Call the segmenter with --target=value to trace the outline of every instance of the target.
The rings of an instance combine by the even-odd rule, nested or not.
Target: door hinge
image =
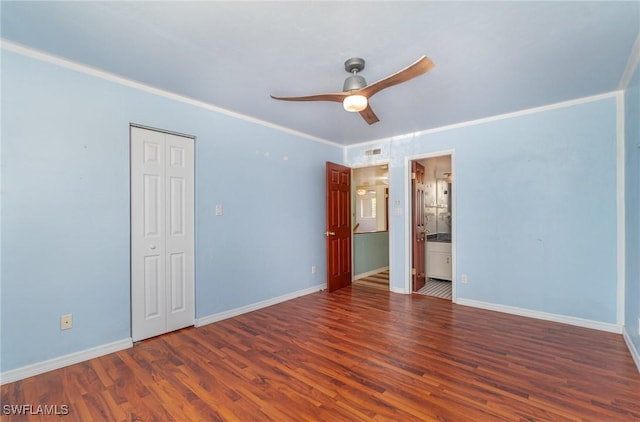
[[[416,275],[417,273],[416,268],[412,268],[411,273],[413,274],[411,275]]]

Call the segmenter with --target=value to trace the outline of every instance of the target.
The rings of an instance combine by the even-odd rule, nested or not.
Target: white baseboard
[[[132,347],[133,343],[131,338],[129,338],[98,346],[51,359],[4,372],[0,376],[0,385],[16,381],[64,367]]]
[[[603,331],[621,334],[623,330],[623,326],[616,324],[591,320],[575,317],[556,314],[516,307],[485,302],[469,299],[458,298],[456,301],[457,304],[479,308],[533,318],[538,319],[556,322]]]
[[[13,382],[50,371],[105,355],[111,353],[133,347],[132,339],[128,338],[81,351],[58,357],[4,372],[0,374],[0,385]],[[319,285],[274,298],[206,317],[197,319],[196,318],[195,325],[197,327],[225,319],[302,296],[320,291],[326,289],[325,283]]]
[[[399,288],[395,287],[392,285],[390,285],[390,289],[389,290],[394,293],[403,294],[411,294],[411,292],[407,292],[404,288]]]
[[[629,335],[625,327],[624,329],[623,327],[623,336],[627,346],[634,361],[639,372],[640,372],[640,351],[636,348]]]
[[[314,293],[326,289],[326,284],[323,283],[309,288],[297,291],[277,297],[237,308],[219,313],[196,319],[195,326],[199,327],[250,312],[303,296]]]
[[[389,270],[389,266],[385,266],[387,267],[383,267],[363,273],[355,275],[354,274],[353,281],[363,278],[379,273],[385,271]]]

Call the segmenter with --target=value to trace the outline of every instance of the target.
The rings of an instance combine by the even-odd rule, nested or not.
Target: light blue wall
[[[640,335],[637,330],[640,318],[640,65],[636,70],[631,82],[625,92],[625,139],[626,143],[625,154],[626,165],[625,194],[626,207],[625,211],[626,223],[625,241],[626,245],[626,261],[625,328],[635,347],[636,351],[640,354]]]
[[[354,234],[354,276],[389,266],[389,234],[387,230],[383,232]]]
[[[129,337],[129,122],[196,135],[196,317],[203,317],[324,283],[324,160],[340,162],[343,154],[338,147],[309,140],[4,51],[2,55],[2,150],[1,335],[1,372]],[[615,98],[382,143],[382,160],[390,159],[390,235],[392,287],[403,289],[406,277],[405,200],[405,158],[433,152],[455,150],[455,192],[457,203],[457,276],[468,274],[469,284],[456,283],[459,297],[605,322],[616,323],[616,267]],[[640,308],[638,201],[639,85],[637,72],[626,94],[626,184],[627,244],[626,323],[636,347],[640,348],[636,329]],[[349,162],[361,165],[369,145],[348,149]],[[59,316],[74,313],[74,329],[60,332]],[[215,204],[224,205],[224,217],[214,217]],[[309,273],[312,265],[319,267],[316,276]]]
[[[199,318],[325,283],[324,196],[324,160],[341,161],[342,149],[337,146],[316,142],[215,112],[137,90],[3,50],[2,55],[2,328],[1,372],[130,337],[129,192],[129,122],[196,135],[196,317]],[[74,327],[66,332],[59,329],[60,314],[73,313]],[[215,204],[223,204],[224,216],[215,218]],[[311,265],[318,266],[317,275],[311,275]]]
[[[468,275],[468,284],[457,283],[457,297],[616,324],[617,269],[616,264],[616,99],[611,98],[473,125],[353,147],[348,150],[348,162],[361,165],[367,161],[363,150],[380,147],[383,153],[379,160],[390,160],[390,213],[391,283],[393,289],[404,290],[406,278],[407,241],[405,224],[408,207],[405,201],[406,158],[441,151],[455,151],[453,164],[457,227],[455,235],[457,252],[456,276]]]

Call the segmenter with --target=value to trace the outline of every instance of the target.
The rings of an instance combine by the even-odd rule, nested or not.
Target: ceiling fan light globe
[[[367,108],[368,102],[366,97],[362,95],[351,95],[346,97],[343,101],[343,106],[346,111],[351,112],[359,112]]]

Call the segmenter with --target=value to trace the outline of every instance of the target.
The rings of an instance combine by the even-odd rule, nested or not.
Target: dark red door
[[[350,185],[351,169],[334,163],[326,162],[326,233],[327,273],[327,288],[329,292],[342,288],[351,284],[351,191]]]
[[[426,241],[426,232],[425,209],[424,199],[425,187],[425,168],[419,163],[414,161],[412,164],[412,219],[413,251],[412,279],[413,281],[413,291],[417,291],[425,285],[426,279],[426,257],[425,253]]]

